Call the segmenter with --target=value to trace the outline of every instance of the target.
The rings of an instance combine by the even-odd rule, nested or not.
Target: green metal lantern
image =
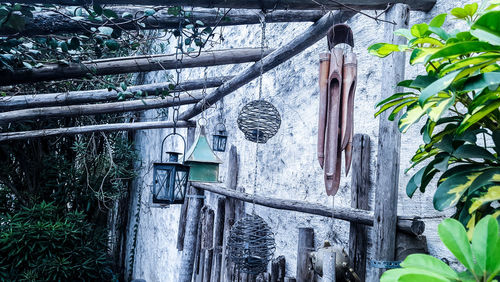
[[[184,138],[178,133],[171,133],[164,138],[162,142],[160,163],[153,163],[153,203],[166,204],[182,204],[185,198],[188,178],[190,168],[182,163],[179,162],[178,158],[181,153],[170,151],[165,152],[169,155],[169,160],[163,164],[163,149],[165,141],[169,136],[177,135],[181,137],[184,144],[184,157],[185,155],[185,148],[186,146]]]
[[[189,177],[189,181],[198,182],[218,182],[219,170],[219,166],[222,162],[217,156],[209,145],[204,126],[201,126],[199,135],[193,145],[189,150],[186,155],[185,164],[190,167]]]

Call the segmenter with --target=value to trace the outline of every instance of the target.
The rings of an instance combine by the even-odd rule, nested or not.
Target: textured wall
[[[326,40],[324,39],[263,76],[263,98],[273,103],[281,113],[282,125],[277,135],[259,148],[258,161],[257,194],[280,198],[300,200],[332,205],[332,199],[326,196],[323,184],[323,175],[316,159],[316,144],[318,101],[318,54],[326,50]],[[180,206],[174,206],[164,209],[156,208],[151,204],[152,162],[158,159],[161,139],[170,131],[164,130],[137,131],[136,146],[140,151],[141,161],[134,193],[142,193],[141,207],[133,278],[142,278],[148,281],[176,281],[180,257],[176,248],[177,228]],[[366,48],[370,45],[383,40],[383,25],[361,15],[357,15],[348,22],[354,31],[359,74],[355,105],[355,133],[369,134],[372,140],[372,164],[375,168],[378,128],[378,119],[373,118],[375,111],[374,106],[380,96],[380,84],[384,82],[381,60],[368,54]],[[320,246],[325,239],[347,248],[349,226],[347,222],[298,213],[265,208],[257,206],[257,212],[270,224],[276,235],[277,250],[274,256],[285,255],[287,262],[287,275],[295,276],[298,227],[311,227],[315,229],[316,245]],[[430,253],[438,257],[450,258],[450,254],[439,241],[436,228],[444,214],[433,210],[431,189],[424,194],[417,192],[413,199],[409,199],[404,192],[404,188],[411,175],[404,175],[403,170],[408,167],[410,158],[421,141],[419,128],[415,127],[402,137],[400,188],[398,203],[398,215],[426,217],[426,234]],[[258,84],[256,79],[225,98],[223,112],[229,134],[228,144],[237,146],[240,157],[239,185],[245,187],[247,192],[253,191],[253,174],[255,163],[255,144],[244,140],[244,136],[237,128],[236,121],[239,110],[245,103],[257,98]],[[227,41],[212,48],[217,49],[259,46],[260,30],[258,25],[237,27],[226,27],[222,32]],[[282,46],[308,27],[309,23],[290,24],[267,24],[268,46],[275,48]],[[435,15],[451,10],[456,1],[440,0],[430,13],[411,12],[411,24],[430,21]],[[342,178],[340,191],[335,198],[335,207],[350,207],[350,175]],[[208,68],[208,76],[236,74],[249,64]],[[218,121],[218,107],[207,110],[208,132],[212,132],[213,127]],[[203,69],[183,70],[183,79],[203,78]],[[156,73],[148,76],[148,82],[165,81],[164,74]],[[414,77],[423,67],[408,67],[406,77]],[[148,120],[158,120],[158,111],[149,111],[143,116]],[[225,178],[226,166],[221,166],[221,181]],[[206,201],[214,207],[216,203],[209,197]],[[225,160],[229,154],[221,152],[220,157]],[[368,271],[368,281],[374,281],[372,275]],[[456,24],[453,20],[448,19],[447,25]],[[129,242],[130,247],[132,235],[131,228]],[[372,255],[369,247],[368,258]],[[132,208],[137,209],[137,201]]]

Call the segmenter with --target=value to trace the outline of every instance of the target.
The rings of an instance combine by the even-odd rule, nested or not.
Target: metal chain
[[[265,44],[266,36],[265,32],[266,28],[266,22],[265,18],[266,16],[263,11],[260,15],[259,13],[261,24],[261,42],[260,47],[261,47],[260,70],[259,86],[258,95],[258,100],[260,100],[262,96],[263,72],[264,74],[263,67],[263,61]],[[257,187],[258,162],[259,144],[260,128],[260,124],[258,122],[257,125],[256,135],[257,139],[255,151],[255,162],[254,173],[253,194],[252,209],[252,213],[255,214],[255,199]],[[257,118],[258,121],[260,121],[261,108],[261,104],[259,104],[259,108]]]
[[[180,78],[182,70],[182,65],[183,53],[181,49],[182,47],[182,22],[183,18],[180,13],[178,17],[179,19],[179,35],[177,38],[177,43],[175,55],[176,63],[176,82],[175,87],[178,88],[180,83]],[[172,118],[174,126],[173,127],[173,132],[176,133],[176,129],[178,120],[180,105],[180,91],[175,91],[173,101],[174,104],[173,109],[173,114]]]
[[[202,111],[201,116],[202,116],[200,120],[205,120],[206,122],[206,111],[209,107],[209,106],[206,100],[206,94],[207,82],[208,78],[207,77],[208,67],[205,67],[203,76],[204,78],[204,82],[202,92]]]

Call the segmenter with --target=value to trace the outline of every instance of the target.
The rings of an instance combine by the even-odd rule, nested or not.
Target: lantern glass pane
[[[154,198],[160,202],[170,202],[172,198],[171,194],[171,189],[170,189],[172,181],[172,177],[174,169],[172,166],[166,166],[165,165],[161,166],[155,167],[154,181],[153,190]]]
[[[188,171],[186,169],[180,168],[176,171],[175,188],[173,200],[174,202],[183,201],[185,197],[186,188],[188,175]]]

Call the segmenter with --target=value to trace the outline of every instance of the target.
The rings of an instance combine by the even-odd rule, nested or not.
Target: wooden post
[[[369,204],[370,190],[370,155],[371,149],[369,136],[365,134],[356,134],[353,139],[352,179],[351,184],[351,207],[364,210],[370,210]],[[349,244],[349,253],[350,265],[362,281],[365,281],[366,273],[366,259],[368,235],[367,226],[355,223],[350,223]]]
[[[189,198],[185,196],[185,199],[181,209],[178,228],[177,247],[178,251],[182,251],[184,247],[184,242],[186,222],[187,213],[189,202]],[[190,148],[193,143],[194,143],[195,135],[196,128],[192,127],[187,129],[186,147]],[[189,194],[193,193],[191,187],[190,188],[189,186],[188,191]]]
[[[297,259],[297,270],[296,277],[298,282],[308,282],[313,281],[314,277],[314,271],[311,270],[311,265],[310,254],[314,249],[314,230],[311,228],[299,228],[298,244]]]
[[[202,207],[201,211],[200,212],[200,219],[198,223],[197,233],[197,237],[195,251],[195,259],[193,265],[194,272],[193,275],[193,281],[197,282],[201,282],[203,272],[204,254],[201,249],[201,232],[205,214],[205,207]]]
[[[284,282],[285,277],[285,273],[286,261],[284,256],[280,256],[275,259],[272,260],[271,267],[271,275],[270,282]]]
[[[394,261],[395,251],[397,213],[397,204],[399,183],[400,161],[400,134],[397,123],[387,119],[389,113],[387,112],[380,115],[379,126],[379,132],[376,180],[375,191],[373,240],[374,244],[374,259],[381,261]],[[381,99],[403,90],[401,89],[395,89],[395,85],[404,79],[405,66],[406,64],[404,52],[394,52],[389,57],[382,60],[382,70],[384,74],[384,81],[381,88]],[[407,28],[409,19],[409,6],[404,4],[395,4],[386,12],[385,19],[396,24],[385,24],[385,29],[384,42],[395,44],[404,44],[406,40],[402,37],[394,35],[394,31],[401,28]],[[376,274],[377,279],[382,274],[382,269],[377,269]]]
[[[335,282],[336,280],[335,265],[336,267],[336,253],[333,251],[329,252],[325,252],[323,260],[322,271],[323,269],[323,282]]]
[[[215,214],[212,208],[208,208],[205,213],[204,221],[202,227],[202,250],[205,254],[205,257],[203,271],[203,277],[202,281],[207,282],[211,282],[211,275],[213,258],[214,232],[214,222]]]
[[[227,241],[230,233],[230,229],[235,221],[235,199],[226,198],[225,205],[224,231],[223,246],[222,272],[221,277],[223,281],[232,281],[231,278],[233,275],[231,264],[226,257]],[[237,184],[239,167],[239,163],[237,151],[236,147],[232,145],[229,152],[229,156],[227,169],[228,169],[226,181],[226,188],[229,190],[236,190]]]
[[[225,206],[225,198],[221,197],[218,197],[216,214],[215,218],[214,229],[214,244],[213,249],[214,247],[212,274],[212,282],[220,282],[221,280],[222,255],[222,251],[224,234],[224,228]]]
[[[297,280],[295,278],[291,277],[285,277],[285,282],[296,282]]]

